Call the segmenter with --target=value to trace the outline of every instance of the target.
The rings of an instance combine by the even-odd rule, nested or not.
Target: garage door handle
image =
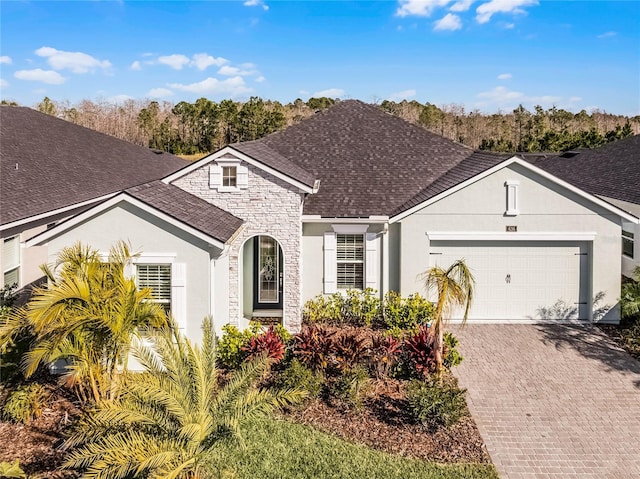
[[[509,274],[508,273],[506,277],[505,280],[506,278],[506,283],[509,284],[511,283],[511,275]]]

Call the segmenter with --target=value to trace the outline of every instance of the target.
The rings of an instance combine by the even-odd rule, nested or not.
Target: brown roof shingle
[[[135,186],[126,190],[125,193],[190,226],[207,235],[224,243],[229,240],[243,223],[241,219],[175,186],[158,181],[155,181],[141,185]]]
[[[372,215],[391,215],[454,167],[474,154],[472,149],[444,138],[383,111],[377,107],[348,99],[296,125],[253,142],[265,145],[321,180],[319,192],[306,198],[304,214],[330,217],[366,217]]]
[[[133,144],[24,107],[0,106],[0,224],[6,224],[120,191],[135,185],[161,178],[185,166],[185,161],[169,153],[159,153]]]
[[[576,150],[576,154],[570,153],[562,155],[536,159],[534,165],[592,194],[603,196],[636,204],[640,204],[640,134],[630,137],[612,142],[598,148]]]

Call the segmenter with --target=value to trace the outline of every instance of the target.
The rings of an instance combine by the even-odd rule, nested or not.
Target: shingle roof
[[[598,148],[576,150],[575,154],[568,154],[537,159],[534,164],[554,175],[590,193],[631,203],[640,204],[640,134],[610,143]]]
[[[230,145],[235,149],[253,158],[258,160],[268,166],[310,187],[314,186],[315,179],[314,175],[278,153],[270,148],[265,144],[257,140]]]
[[[472,149],[444,138],[383,111],[377,107],[348,99],[296,125],[253,142],[265,145],[321,180],[319,192],[306,198],[304,214],[331,217],[366,217],[372,215],[391,215],[443,175],[474,153]]]
[[[135,186],[126,190],[125,193],[190,226],[207,235],[224,243],[229,240],[243,223],[241,219],[175,186],[158,181],[155,181],[141,185]]]
[[[159,153],[133,144],[24,107],[0,106],[0,224],[5,224],[117,192],[132,186],[164,177],[184,166],[186,161],[167,153]]]
[[[426,201],[475,176],[493,167],[514,156],[511,154],[501,154],[485,152],[474,152],[472,155],[463,160],[408,201],[395,210],[393,214],[398,214]]]

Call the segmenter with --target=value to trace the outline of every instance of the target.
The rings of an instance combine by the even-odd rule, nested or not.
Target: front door
[[[254,287],[254,310],[265,309],[282,309],[283,287],[283,260],[280,246],[276,240],[268,236],[259,236],[254,239],[254,276],[255,280]]]

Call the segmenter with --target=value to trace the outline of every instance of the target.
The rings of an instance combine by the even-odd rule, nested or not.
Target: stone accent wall
[[[239,260],[241,249],[247,240],[258,235],[269,235],[275,238],[280,244],[284,258],[283,324],[289,331],[299,331],[301,324],[301,265],[302,209],[304,194],[288,183],[252,165],[243,162],[242,165],[248,167],[249,184],[248,189],[232,192],[220,192],[209,188],[209,164],[198,169],[173,182],[174,185],[211,203],[246,221],[242,229],[229,245],[229,323],[241,326],[242,310],[240,284],[242,272]]]

